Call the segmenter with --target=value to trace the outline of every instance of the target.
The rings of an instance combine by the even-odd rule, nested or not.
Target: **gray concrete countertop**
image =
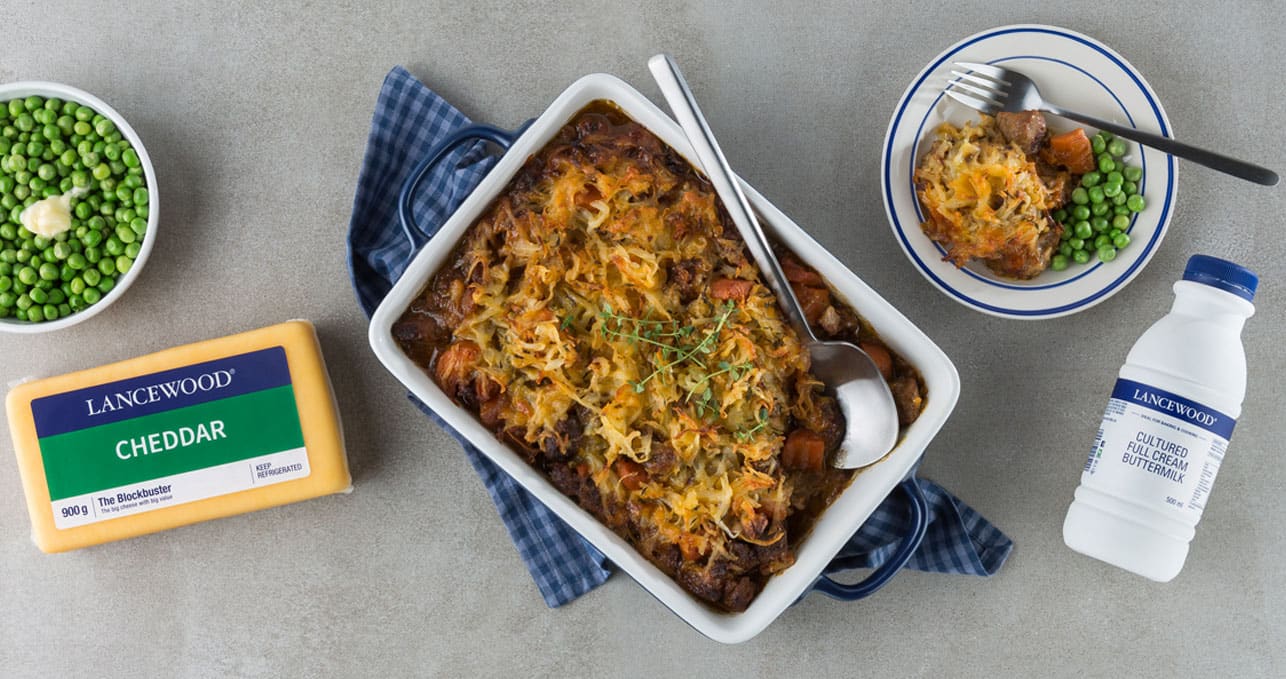
[[[146,142],[160,179],[163,210],[153,257],[131,291],[105,313],[75,328],[40,337],[0,335],[0,382],[69,371],[298,317],[317,323],[342,411],[355,492],[57,556],[33,548],[16,468],[8,452],[0,456],[0,674],[7,676],[854,676],[1286,676],[1286,505],[1276,470],[1286,432],[1278,384],[1286,374],[1284,195],[1184,163],[1171,232],[1145,272],[1110,301],[1067,319],[1025,323],[985,317],[951,301],[916,274],[892,238],[880,203],[878,150],[893,106],[912,77],[945,46],[976,31],[1013,22],[1049,23],[1082,31],[1119,50],[1150,80],[1181,138],[1286,170],[1281,112],[1286,7],[1277,2],[992,3],[948,10],[939,2],[857,3],[517,3],[501,2],[267,3],[131,2],[127,11],[94,1],[6,4],[0,81],[51,79],[91,90],[122,112]],[[593,71],[613,72],[658,99],[645,59],[668,50],[684,67],[735,167],[943,347],[964,380],[959,406],[929,451],[923,469],[1008,532],[1018,547],[994,579],[905,572],[872,599],[850,605],[811,595],[750,643],[728,648],[702,638],[623,574],[562,610],[546,609],[469,464],[450,439],[415,410],[366,346],[366,326],[346,279],[344,236],[375,97],[386,71],[401,63],[475,119],[510,126],[536,114],[573,79]],[[1185,570],[1173,583],[1158,585],[1073,553],[1062,544],[1060,526],[1118,366],[1135,337],[1167,309],[1186,257],[1199,252],[1229,257],[1258,271],[1264,282],[1244,337],[1251,374],[1244,412]]]

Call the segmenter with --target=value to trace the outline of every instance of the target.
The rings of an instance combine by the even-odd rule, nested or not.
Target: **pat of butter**
[[[71,199],[78,192],[74,188],[73,191],[60,195],[52,196],[36,202],[22,210],[19,216],[22,225],[34,234],[46,238],[51,238],[70,229],[71,225]]]
[[[7,410],[36,544],[44,552],[64,551],[350,490],[351,484],[336,405],[313,326],[305,321],[293,321],[248,332],[188,345],[113,364],[17,385],[7,396]]]

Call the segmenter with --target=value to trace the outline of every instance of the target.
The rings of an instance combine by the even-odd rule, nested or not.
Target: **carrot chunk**
[[[805,429],[798,429],[788,434],[783,448],[781,461],[784,467],[788,469],[811,471],[817,471],[823,469],[825,453],[825,441],[818,433]]]
[[[711,285],[711,295],[714,299],[721,300],[728,300],[743,301],[748,297],[753,284],[750,280],[720,278],[713,281]]]
[[[1054,165],[1064,167],[1076,174],[1084,174],[1096,168],[1091,142],[1082,128],[1078,128],[1070,132],[1050,137],[1045,160]]]
[[[860,342],[859,347],[869,355],[886,381],[893,377],[893,365],[891,356],[888,350],[883,345],[873,342]]]
[[[615,470],[620,479],[623,486],[632,491],[638,490],[648,479],[648,474],[642,465],[627,458],[619,458],[612,464]]]

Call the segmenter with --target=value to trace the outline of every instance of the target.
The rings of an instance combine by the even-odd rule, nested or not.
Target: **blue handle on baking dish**
[[[415,221],[412,211],[413,198],[420,185],[429,172],[451,152],[463,144],[478,141],[489,141],[506,151],[531,123],[531,119],[517,129],[510,131],[484,124],[474,124],[461,128],[438,143],[413,170],[404,183],[398,198],[399,217],[403,231],[416,250],[431,236],[423,231]]]
[[[909,502],[908,529],[896,552],[884,563],[863,580],[851,585],[837,582],[831,578],[830,574],[858,567],[854,557],[838,557],[830,563],[813,586],[813,590],[842,601],[852,601],[864,598],[876,592],[904,567],[924,539],[928,526],[928,502],[915,477],[911,476],[899,483],[899,489],[907,495]]]

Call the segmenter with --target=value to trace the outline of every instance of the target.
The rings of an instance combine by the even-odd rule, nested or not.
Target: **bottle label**
[[[1132,499],[1157,507],[1166,506],[1193,524],[1200,518],[1235,424],[1234,418],[1192,400],[1145,384],[1118,378],[1084,470],[1081,482],[1106,493]]]

